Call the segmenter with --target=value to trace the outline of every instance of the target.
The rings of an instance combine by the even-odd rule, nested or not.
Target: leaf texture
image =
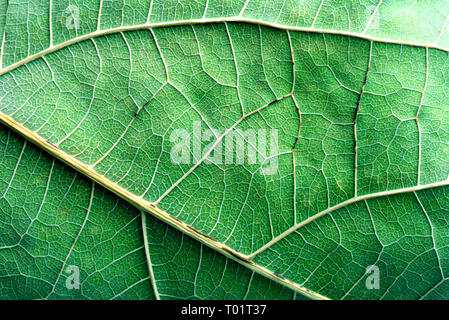
[[[80,11],[80,28],[67,30],[62,13],[68,5],[64,1],[43,3],[3,2],[0,8],[0,24],[4,24],[0,86],[0,108],[2,121],[44,149],[136,206],[136,211],[145,210],[197,239],[184,241],[184,236],[151,218],[143,230],[149,240],[143,248],[139,237],[133,238],[136,251],[155,261],[153,286],[161,281],[166,291],[155,294],[163,298],[292,298],[293,292],[255,274],[260,273],[299,292],[317,298],[414,298],[447,298],[447,204],[449,157],[447,86],[447,21],[449,6],[445,1],[416,2],[324,1],[99,1],[97,12],[91,10],[95,1],[71,1]],[[210,163],[220,146],[234,130],[278,131],[277,153],[262,153],[262,163]],[[180,129],[193,133],[197,125],[214,133],[200,140],[200,150],[192,150],[189,163],[177,164],[170,159],[174,143],[170,137]],[[366,290],[366,268],[371,265],[379,267],[382,278],[379,290]],[[97,197],[93,184],[83,192],[77,190],[73,197],[92,199],[81,207],[87,213]],[[213,290],[220,274],[210,274],[205,270],[216,263],[221,266],[227,287]],[[14,223],[5,224],[5,249],[15,242]],[[128,209],[108,209],[115,196],[98,204],[98,215]],[[278,166],[275,175],[260,174],[273,158]],[[233,287],[232,277],[241,272],[247,281]],[[138,285],[128,293],[148,297],[156,292],[141,292]],[[242,137],[248,153],[257,151],[248,137]],[[125,277],[121,282],[126,289],[139,279]],[[20,190],[5,179],[5,193]],[[129,215],[130,225],[140,219],[140,213]],[[148,273],[141,273],[140,284],[149,283]],[[175,263],[173,255],[185,262],[192,259],[188,266]],[[109,298],[121,292],[118,288],[103,295]],[[6,171],[15,174],[14,164],[4,165]],[[13,208],[3,210],[11,218]],[[30,207],[28,217],[38,214]],[[59,253],[69,245],[60,243]],[[266,289],[253,289],[253,282]],[[185,278],[175,280],[179,271]]]

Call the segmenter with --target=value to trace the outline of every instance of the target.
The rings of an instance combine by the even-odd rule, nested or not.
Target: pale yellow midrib
[[[10,65],[0,69],[0,76],[16,68],[40,57],[68,46],[88,39],[108,34],[129,31],[172,26],[226,22],[238,22],[262,25],[284,30],[342,35],[378,42],[406,45],[418,47],[438,49],[449,53],[449,49],[437,45],[438,41],[432,44],[406,41],[369,36],[364,32],[359,33],[341,30],[324,29],[308,27],[301,27],[291,26],[244,17],[238,16],[232,17],[207,18],[173,21],[140,24],[136,25],[118,27],[109,29],[99,30],[76,37],[43,50],[27,57]],[[3,57],[3,49],[1,53]]]

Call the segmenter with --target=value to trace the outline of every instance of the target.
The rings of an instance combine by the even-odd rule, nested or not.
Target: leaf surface
[[[56,18],[66,6],[65,2],[32,4],[11,1],[0,7],[6,13],[2,52],[4,72],[0,79],[0,107],[2,121],[55,156],[132,203],[251,269],[287,286],[315,297],[346,298],[407,298],[446,297],[447,246],[444,235],[447,230],[445,216],[449,167],[447,85],[447,4],[442,2],[378,3],[351,1],[283,1],[205,1],[186,4],[182,1],[100,1],[97,12],[88,9],[93,2],[77,1],[81,16],[80,29],[64,29]],[[216,161],[212,159],[233,132],[277,132],[276,152],[257,149],[249,136],[244,136],[245,154],[258,153],[260,162]],[[201,133],[210,128],[212,134],[193,144],[188,163],[179,164],[172,162],[173,135],[181,129],[193,135],[198,126]],[[382,289],[366,290],[365,271],[371,264],[380,267]],[[201,283],[194,282],[193,292],[167,293],[167,297],[206,297],[196,292]],[[266,167],[275,163],[275,174],[262,174]],[[26,26],[17,22],[28,11]],[[194,251],[215,254],[201,246]]]

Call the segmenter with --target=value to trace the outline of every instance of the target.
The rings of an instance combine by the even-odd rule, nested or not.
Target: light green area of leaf
[[[49,47],[91,32],[129,26],[165,22],[173,25],[89,37],[16,67],[0,77],[0,110],[114,184],[151,203],[204,234],[249,257],[268,270],[329,298],[447,298],[447,225],[445,217],[449,168],[448,104],[447,19],[449,7],[441,1],[400,2],[342,1],[129,1],[80,1],[73,1],[80,13],[80,29],[66,29],[64,0],[52,5],[50,24],[49,3],[8,2],[2,53],[4,67]],[[150,218],[148,226],[149,250],[159,296],[163,298],[292,298],[292,293]],[[5,274],[28,272],[31,279],[45,283],[33,294],[39,297],[65,278],[57,276],[65,254],[84,222],[82,213],[74,212],[62,238],[59,233],[65,221],[53,216],[56,209],[48,208],[48,226],[54,226],[56,248],[49,239],[53,231],[36,232],[35,270],[28,264],[28,271],[14,265],[10,247],[29,235],[24,222],[12,222],[15,206],[23,209],[30,221],[41,211],[48,189],[43,181],[31,183],[25,172],[34,172],[28,165],[15,167],[22,150],[5,142],[4,205],[5,219],[2,258],[6,261]],[[98,273],[110,261],[118,271],[126,269],[115,261],[131,249],[142,256],[143,249],[137,214],[119,214],[126,206],[111,207],[114,197],[103,198],[88,182],[70,197],[63,182],[56,182],[53,201],[80,203],[69,210],[90,212],[85,227],[99,224],[92,218],[116,214],[130,219],[125,252],[117,251],[111,241],[100,252],[114,251],[83,272]],[[278,150],[263,150],[257,163],[209,162],[235,130],[278,131]],[[101,278],[109,288],[87,287],[85,297],[113,298],[123,292],[137,298],[150,297],[148,274],[125,275],[113,271]],[[188,164],[174,164],[169,155],[175,144],[171,136],[181,128],[192,134],[198,124],[202,130],[212,129],[216,136],[204,136],[190,151]],[[94,259],[96,238],[80,237],[69,258],[75,261]],[[367,290],[365,269],[372,264],[380,267],[381,289]],[[127,222],[115,220],[99,232],[102,238],[120,241],[120,234],[109,234]],[[278,168],[272,175],[260,174],[273,158]],[[244,136],[245,156],[256,150],[249,136]],[[45,160],[47,170],[66,170]],[[43,168],[36,173],[47,182],[49,174]],[[308,28],[316,32],[292,31],[292,27]],[[229,22],[202,23],[218,17]],[[68,294],[50,289],[50,297]],[[69,179],[67,174],[58,173],[58,179]],[[39,259],[47,253],[53,260]],[[131,265],[143,267],[144,260]],[[16,288],[11,281],[7,288]]]

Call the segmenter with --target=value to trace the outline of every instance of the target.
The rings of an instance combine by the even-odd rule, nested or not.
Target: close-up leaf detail
[[[206,299],[210,300],[347,299],[449,299],[449,2],[441,0],[108,0],[0,0],[0,299]],[[192,146],[183,162],[172,161],[178,132],[185,132]],[[79,270],[79,289],[69,288],[70,267]],[[375,289],[369,287],[367,279],[373,266],[381,279]],[[228,153],[229,140],[234,147],[244,146],[243,152]],[[261,150],[261,138],[268,141]],[[253,154],[258,161],[247,161]]]

